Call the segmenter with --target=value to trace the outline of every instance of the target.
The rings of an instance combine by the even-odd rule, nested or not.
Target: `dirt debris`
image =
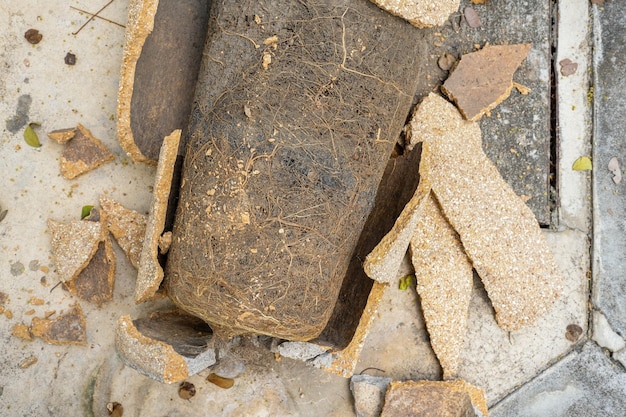
[[[457,62],[457,58],[453,55],[449,53],[445,52],[439,57],[438,62],[437,60],[438,65],[442,70],[447,71],[451,70],[455,65]]]
[[[478,51],[463,55],[453,72],[444,83],[441,89],[450,99],[456,103],[462,115],[470,121],[476,121],[489,112],[508,97],[514,87],[519,87],[521,94],[529,91],[522,86],[516,85],[513,81],[513,75],[527,55],[531,48],[531,44],[520,44],[518,45],[501,45],[495,46],[487,45]]]
[[[68,179],[72,179],[80,175],[93,170],[105,163],[114,160],[115,156],[111,152],[101,141],[93,136],[90,131],[80,124],[79,124],[72,139],[67,142],[61,156],[61,172],[64,177]]]
[[[13,326],[11,330],[11,334],[14,336],[26,341],[32,341],[33,339],[33,335],[32,335],[28,326],[22,323],[18,323]]]

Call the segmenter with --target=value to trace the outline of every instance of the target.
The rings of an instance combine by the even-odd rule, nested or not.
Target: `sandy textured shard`
[[[48,218],[47,224],[52,237],[51,248],[53,261],[57,273],[62,281],[66,282],[71,280],[79,274],[87,265],[98,249],[98,244],[101,240],[102,234],[102,228],[100,222],[87,221],[83,220],[79,221],[73,221],[69,223],[62,223]]]
[[[442,90],[450,99],[454,101],[465,118],[472,121],[476,121],[495,107],[509,96],[514,85],[513,75],[527,55],[531,48],[531,44],[520,44],[518,45],[504,45],[494,46],[488,45],[479,51],[463,55],[456,68],[442,86]]]
[[[54,320],[38,318],[38,317],[33,318],[30,330],[32,336],[41,338],[44,342],[57,345],[76,345],[85,346],[87,343],[85,319],[82,310],[78,304],[71,311],[58,317]]]
[[[454,381],[423,381],[391,382],[387,391],[381,417],[407,417],[411,416],[432,417],[470,417],[487,416],[488,414],[484,392],[479,388],[473,386],[462,380]]]
[[[429,195],[430,191],[430,184],[422,177],[414,195],[405,207],[396,221],[393,227],[384,237],[380,242],[367,256],[363,266],[366,273],[369,277],[382,283],[388,283],[395,279],[399,267],[406,253],[412,236],[420,214],[420,208]],[[425,161],[425,156],[428,152],[427,146],[422,148],[422,161]]]
[[[66,128],[52,131],[46,134],[50,139],[55,141],[61,144],[65,144],[75,136],[76,132],[76,128]]]
[[[460,356],[464,343],[467,328],[468,312],[473,283],[473,268],[461,244],[457,234],[440,212],[439,206],[431,193],[424,203],[410,245],[412,261],[417,281],[417,291],[420,296],[421,304],[432,347],[442,367],[444,379],[456,377],[460,362]]]
[[[448,19],[449,15],[458,10],[459,6],[460,0],[370,0],[384,10],[392,14],[400,17],[406,20],[418,28],[423,28],[443,25]]]
[[[562,277],[533,213],[513,191],[500,175],[496,167],[485,155],[481,146],[481,133],[478,124],[466,121],[454,106],[436,94],[430,94],[420,105],[411,122],[412,141],[423,141],[430,146],[429,162],[420,166],[420,174],[432,184],[432,189],[444,215],[459,235],[466,252],[483,283],[495,310],[498,323],[504,330],[511,331],[531,325],[542,315],[548,311],[561,292]]]
[[[168,202],[181,133],[179,129],[164,139],[161,149],[156,174],[155,183],[142,251],[140,257],[140,263],[135,290],[135,302],[140,303],[153,297],[159,289],[164,276],[163,270],[158,259],[160,238],[164,231]]]
[[[125,363],[145,375],[162,382],[171,383],[179,382],[192,375],[216,363],[215,351],[211,348],[212,333],[210,328],[200,319],[178,311],[167,311],[165,312],[156,312],[146,318],[133,320],[127,315],[119,317],[116,329],[115,340],[117,351]]]
[[[106,216],[107,223],[107,227],[127,256],[131,263],[135,268],[139,268],[139,262],[146,228],[147,216],[126,208],[117,202],[109,198],[102,196],[100,199],[100,204]]]
[[[83,126],[79,124],[76,129],[74,137],[66,144],[61,157],[61,172],[65,178],[72,179],[80,175],[95,169],[105,163],[114,160],[114,156],[108,148],[98,139],[93,136],[90,131]]]
[[[11,332],[12,336],[14,336],[26,341],[32,341],[33,337],[28,326],[22,323],[17,323],[19,324],[16,324],[12,327]]]

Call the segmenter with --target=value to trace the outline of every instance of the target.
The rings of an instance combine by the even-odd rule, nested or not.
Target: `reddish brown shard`
[[[33,336],[41,338],[46,343],[58,345],[77,345],[84,346],[87,344],[85,319],[82,310],[78,304],[73,309],[53,320],[35,317],[32,322],[30,330]]]
[[[462,114],[468,120],[475,121],[481,118],[509,96],[514,85],[513,75],[527,55],[531,48],[530,44],[515,45],[485,46],[482,50],[463,55],[455,70],[442,86],[442,90],[450,99],[454,101]]]
[[[98,139],[93,136],[90,131],[83,126],[79,124],[72,140],[68,142],[62,153],[61,162],[61,171],[64,177],[68,179],[72,179],[80,175],[95,169],[105,163],[114,160],[114,156],[108,148]]]
[[[99,306],[103,303],[109,301],[113,298],[113,293],[115,273],[115,257],[110,240],[108,238],[98,243],[98,249],[84,269],[73,279],[66,284],[70,292],[76,295],[81,299],[98,305]]]

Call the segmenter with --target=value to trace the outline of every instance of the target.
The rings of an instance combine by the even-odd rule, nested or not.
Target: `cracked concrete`
[[[125,406],[125,416],[180,415],[254,415],[341,416],[355,415],[348,380],[318,370],[259,348],[263,340],[245,339],[233,354],[246,365],[232,389],[224,390],[204,381],[208,371],[190,378],[199,392],[190,402],[178,398],[177,387],[159,384],[124,366],[114,352],[112,330],[119,314],[142,315],[168,303],[135,306],[132,300],[135,272],[119,249],[114,301],[100,309],[83,303],[87,324],[88,347],[65,347],[23,342],[9,335],[12,325],[32,320],[27,311],[35,308],[35,316],[71,308],[75,300],[60,288],[50,291],[58,279],[52,270],[45,220],[49,217],[64,221],[78,218],[82,205],[95,203],[102,192],[143,213],[148,210],[154,168],[130,163],[115,140],[115,105],[124,29],[96,19],[75,37],[70,34],[88,18],[67,8],[67,2],[32,0],[25,6],[14,2],[1,5],[0,60],[6,74],[0,86],[0,111],[6,116],[0,140],[0,174],[6,179],[0,204],[10,212],[0,224],[0,290],[10,295],[4,306],[14,317],[0,316],[0,329],[5,347],[0,363],[0,414],[31,416],[83,415],[106,416],[106,403],[116,400]],[[558,178],[560,203],[553,219],[554,229],[544,231],[566,280],[566,293],[536,327],[508,334],[498,328],[483,288],[476,280],[471,304],[470,325],[460,376],[486,389],[492,416],[625,416],[625,378],[626,282],[625,265],[626,241],[624,184],[615,184],[606,166],[610,157],[617,156],[624,165],[626,118],[615,117],[626,109],[625,91],[623,29],[626,24],[626,5],[611,0],[602,7],[593,6],[590,18],[587,0],[560,0],[557,61],[568,58],[580,65],[576,73],[562,77],[557,68],[559,149]],[[416,292],[389,286],[356,369],[399,379],[441,379],[441,370],[430,347]],[[71,182],[60,177],[58,168],[61,146],[46,139],[44,132],[83,123],[117,155],[116,161]],[[24,120],[42,122],[40,150],[29,148],[21,137]],[[579,156],[592,154],[591,133],[594,137],[594,174],[570,169]],[[116,22],[125,22],[127,1],[117,0],[102,15]],[[22,39],[23,32],[34,26],[45,36],[39,45],[30,45]],[[583,328],[583,336],[575,343],[564,338],[567,325],[575,324]],[[592,178],[594,183],[593,260],[590,253]],[[21,360],[34,354],[39,362],[24,370],[16,366]],[[79,57],[75,66],[64,65],[63,58],[69,50]],[[29,306],[26,301],[33,295],[47,300],[44,306]],[[20,268],[11,275],[11,264],[34,265],[36,260],[40,268]],[[590,285],[594,310],[589,331],[588,314]],[[93,3],[83,0],[71,4],[90,11]],[[594,35],[594,61],[590,42],[592,28]],[[39,389],[23,390],[35,381]],[[33,98],[26,107],[25,96]]]

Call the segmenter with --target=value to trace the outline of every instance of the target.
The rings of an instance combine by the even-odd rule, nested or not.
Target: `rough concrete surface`
[[[626,63],[626,44],[624,40],[624,29],[626,25],[626,5],[622,2],[610,1],[601,6],[594,6],[594,89],[589,91],[594,101],[594,145],[593,149],[594,231],[594,287],[593,304],[603,313],[614,330],[623,337],[626,336],[626,262],[624,258],[626,251],[626,223],[625,219],[626,195],[626,183],[615,184],[607,167],[611,158],[616,157],[624,170],[626,162],[626,141],[624,135],[626,128],[626,99],[623,93],[626,89],[626,79],[623,74]]]
[[[79,0],[0,2],[0,113],[3,117],[0,135],[0,174],[3,180],[0,208],[9,212],[0,223],[0,293],[1,309],[0,330],[3,352],[0,356],[0,415],[41,416],[91,415],[107,417],[106,404],[114,400],[124,405],[124,417],[265,415],[270,416],[352,416],[354,409],[348,380],[271,353],[261,339],[246,339],[229,353],[239,364],[234,387],[226,391],[204,380],[212,370],[205,370],[190,378],[199,392],[190,401],[179,398],[177,385],[165,385],[144,377],[122,363],[113,348],[115,322],[122,313],[136,318],[170,304],[165,299],[136,306],[132,298],[136,272],[116,245],[117,269],[113,300],[99,307],[80,301],[86,320],[87,346],[52,346],[38,340],[27,342],[10,335],[12,326],[44,316],[47,311],[68,312],[77,300],[59,286],[51,291],[59,279],[52,266],[47,217],[66,222],[79,219],[82,205],[96,204],[101,193],[132,209],[144,214],[148,213],[155,168],[131,163],[116,141],[114,118],[124,32],[120,27],[97,18],[76,35],[72,35],[88,18],[68,6],[95,12],[105,4]],[[626,13],[622,2],[609,1],[594,7],[597,70],[593,95],[588,95],[589,58],[587,0],[560,1],[558,60],[568,57],[579,64],[576,74],[559,77],[559,167],[560,204],[552,230],[544,232],[566,279],[567,292],[534,328],[508,334],[498,328],[484,290],[475,280],[470,310],[470,320],[459,376],[484,389],[494,416],[567,416],[626,416],[624,368],[610,360],[593,341],[581,346],[565,339],[566,325],[575,324],[587,332],[589,255],[590,173],[570,170],[575,158],[590,154],[590,104],[596,99],[596,153],[594,157],[595,210],[605,217],[596,216],[597,236],[594,245],[594,306],[605,316],[613,331],[623,336],[626,325],[623,255],[626,251],[623,222],[623,185],[614,184],[606,167],[610,157],[623,158],[624,144],[617,114],[623,114],[626,101],[619,99],[626,86],[620,72],[624,64],[621,37]],[[541,205],[529,204],[547,220],[545,188],[547,154],[536,154],[537,146],[545,150],[549,70],[547,43],[549,25],[543,20],[549,4],[538,0],[516,3],[496,1],[477,6],[463,0],[460,8],[473,6],[482,18],[482,27],[473,29],[471,43],[497,42],[503,35],[512,43],[529,41],[525,33],[510,34],[515,26],[536,31],[537,39],[517,82],[535,79],[537,96],[512,95],[481,125],[494,124],[487,153],[507,171],[505,178],[515,179],[520,195],[528,183]],[[415,288],[400,291],[395,283],[388,287],[355,371],[396,379],[441,379],[441,370],[430,346]],[[81,122],[116,155],[115,161],[73,180],[62,179],[58,168],[63,146],[45,138],[48,131],[75,126]],[[43,146],[36,150],[23,142],[23,129],[28,122],[42,122],[37,131]],[[127,0],[115,0],[101,16],[125,24]],[[37,28],[44,37],[38,45],[30,45],[22,36],[30,28]],[[76,66],[67,66],[63,60],[68,51],[77,55]],[[436,28],[453,41],[453,27]],[[43,305],[28,304],[32,295],[45,300]],[[615,359],[626,362],[624,349],[613,353]],[[540,107],[525,108],[529,97]],[[533,174],[521,172],[529,165]],[[495,146],[504,137],[508,144]]]
[[[573,352],[526,386],[522,387],[515,395],[502,401],[499,405],[491,409],[490,417],[574,417],[623,416],[625,411],[624,398],[626,394],[626,375],[622,367],[612,362],[600,348],[592,342],[588,342],[578,351]]]

